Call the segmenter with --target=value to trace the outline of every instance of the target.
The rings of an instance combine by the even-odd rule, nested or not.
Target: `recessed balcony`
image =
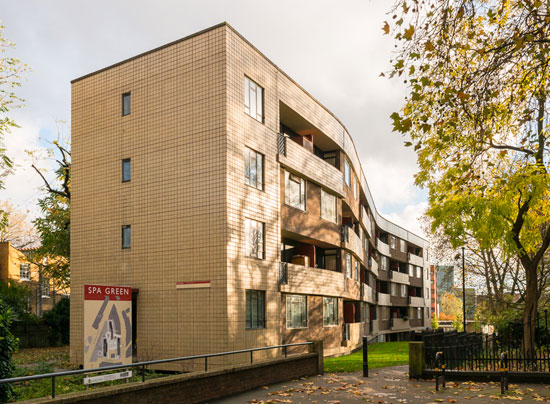
[[[342,296],[345,291],[345,282],[344,275],[338,272],[289,263],[280,262],[279,289],[280,292],[289,293],[295,293],[331,296]]]
[[[421,297],[409,296],[409,305],[413,307],[424,307],[424,298]]]
[[[410,328],[409,320],[408,319],[398,318],[394,318],[390,319],[390,327],[392,331],[397,330],[406,330]]]
[[[392,305],[391,301],[391,297],[390,294],[382,293],[378,293],[378,305],[383,306],[390,306]]]
[[[366,210],[363,206],[361,206],[360,213],[361,218],[361,222],[367,233],[369,238],[372,238],[374,233],[373,230],[373,225],[368,214]]]
[[[409,279],[409,275],[406,273],[402,273],[397,271],[391,270],[389,272],[389,276],[391,280],[397,283],[409,285],[410,283]]]
[[[390,256],[390,249],[389,245],[383,242],[382,240],[378,239],[377,240],[377,248],[380,253],[386,256]]]

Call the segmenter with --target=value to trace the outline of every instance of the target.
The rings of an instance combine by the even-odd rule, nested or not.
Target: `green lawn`
[[[408,364],[409,356],[409,342],[389,342],[372,344],[368,346],[368,355],[369,369]],[[362,349],[349,355],[333,358],[325,358],[324,363],[325,372],[350,372],[361,371],[363,364],[363,356]]]

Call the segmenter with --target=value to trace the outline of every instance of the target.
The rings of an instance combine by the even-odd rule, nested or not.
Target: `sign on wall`
[[[132,326],[131,321],[132,289],[128,287],[116,286],[84,285],[84,368],[99,368],[114,365],[123,365],[132,363]]]

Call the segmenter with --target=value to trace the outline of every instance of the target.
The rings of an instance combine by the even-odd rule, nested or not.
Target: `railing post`
[[[52,399],[55,398],[55,376],[52,376],[52,384],[51,389],[52,387],[52,393],[51,395]]]
[[[207,364],[208,357],[205,357],[205,373],[207,370],[208,362]]]
[[[250,362],[252,365],[253,361],[253,351],[250,351]]]
[[[285,358],[287,358],[287,346],[285,346],[287,345],[283,346],[283,353]]]
[[[435,376],[436,391],[439,391],[439,386],[441,380],[442,387],[445,388],[445,365],[443,362],[443,351],[442,353],[441,351],[436,353],[435,360],[435,364],[436,378]],[[442,373],[436,373],[440,371]]]
[[[366,336],[363,336],[363,377],[368,377],[368,340]]]
[[[142,382],[145,382],[145,365],[142,365],[142,369],[141,367],[142,373]]]

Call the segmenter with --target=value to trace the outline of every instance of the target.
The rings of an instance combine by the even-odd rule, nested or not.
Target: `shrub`
[[[51,327],[50,336],[50,345],[56,345],[60,343],[64,345],[69,344],[70,309],[70,300],[68,297],[64,297],[59,301],[58,301],[52,309],[44,313],[43,318],[44,322]]]
[[[13,373],[12,355],[16,350],[18,345],[18,341],[13,335],[10,330],[12,319],[12,312],[9,306],[0,301],[0,379],[10,378]],[[5,403],[13,398],[13,390],[11,385],[7,384],[2,384],[0,387],[0,403]]]
[[[12,320],[20,320],[25,321],[30,320],[34,316],[28,312],[28,300],[31,296],[31,291],[28,285],[21,283],[19,283],[12,279],[10,279],[6,282],[0,281],[0,301],[4,302],[11,310],[12,316]]]

